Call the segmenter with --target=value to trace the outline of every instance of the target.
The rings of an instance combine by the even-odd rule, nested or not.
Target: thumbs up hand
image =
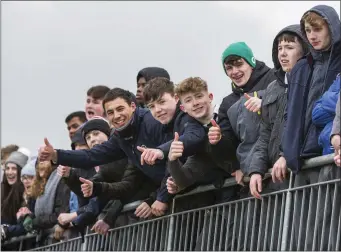
[[[180,141],[179,140],[179,134],[176,132],[175,131],[174,138],[174,139],[171,145],[168,157],[170,161],[173,161],[179,158],[183,155],[184,147],[182,142]]]
[[[47,138],[44,138],[44,140],[45,146],[40,147],[39,150],[39,155],[38,157],[39,161],[43,162],[44,161],[49,161],[53,160],[56,161],[57,157],[56,151],[55,151],[53,147],[49,142]]]
[[[93,192],[93,182],[89,180],[85,179],[81,177],[79,179],[83,184],[81,186],[81,190],[83,194],[84,197],[88,197],[92,196]]]
[[[244,104],[244,105],[246,108],[248,110],[252,112],[256,112],[260,111],[261,107],[261,103],[263,101],[257,97],[252,97],[245,93],[244,92],[244,96],[247,100]]]
[[[219,126],[216,122],[216,121],[212,119],[211,121],[212,127],[209,128],[208,136],[210,144],[215,145],[220,141],[222,137],[221,130]]]
[[[71,168],[67,166],[65,166],[59,165],[57,168],[57,174],[62,177],[68,177],[70,176],[70,172]]]

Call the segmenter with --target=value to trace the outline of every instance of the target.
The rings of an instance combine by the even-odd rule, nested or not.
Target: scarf
[[[54,170],[49,177],[47,183],[46,183],[43,195],[37,198],[34,211],[36,217],[47,215],[49,215],[53,213],[54,204],[55,202],[56,192],[59,182],[61,178],[57,173],[57,170]]]

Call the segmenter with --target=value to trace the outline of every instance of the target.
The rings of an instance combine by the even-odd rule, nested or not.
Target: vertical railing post
[[[293,180],[293,174],[291,171],[290,173],[289,188],[288,188],[285,202],[284,217],[283,226],[281,247],[281,251],[287,251],[288,240],[289,226],[290,215],[291,211],[292,199],[292,192],[290,189],[292,188]]]
[[[169,231],[168,235],[167,244],[167,251],[172,251],[173,240],[174,228],[174,224],[175,220],[174,219],[174,214],[173,216],[175,209],[175,199],[174,197],[172,204],[172,209],[170,219]]]

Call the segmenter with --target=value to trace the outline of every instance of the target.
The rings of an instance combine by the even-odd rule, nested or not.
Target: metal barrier
[[[340,201],[341,190],[340,179],[321,181],[308,185],[294,186],[296,177],[290,172],[288,189],[262,194],[262,200],[248,197],[233,201],[181,212],[174,211],[178,199],[199,193],[217,189],[211,185],[198,187],[190,192],[174,197],[171,213],[164,217],[143,221],[112,229],[104,236],[96,234],[86,234],[84,245],[79,238],[35,249],[39,251],[48,250],[116,251],[155,250],[161,251],[200,250],[258,250],[280,250],[284,251],[291,250],[331,250],[340,251],[341,224]],[[310,159],[304,163],[303,170],[323,166],[321,169],[332,169],[333,155]],[[226,180],[223,187],[227,188],[236,185],[234,178]],[[131,211],[139,204],[132,203],[125,207],[125,211]],[[244,178],[245,183],[250,178]]]

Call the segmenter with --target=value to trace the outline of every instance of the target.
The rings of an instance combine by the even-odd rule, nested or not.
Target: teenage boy
[[[274,70],[271,69],[263,62],[256,60],[251,49],[243,42],[238,42],[229,45],[224,51],[222,55],[222,63],[225,73],[232,81],[232,93],[224,98],[220,106],[218,116],[218,127],[211,127],[208,135],[214,153],[217,153],[216,160],[220,162],[225,162],[230,161],[233,167],[239,168],[239,163],[237,159],[236,152],[238,146],[242,143],[242,139],[236,134],[234,128],[238,127],[238,121],[233,121],[235,118],[230,118],[228,114],[233,114],[238,115],[235,110],[237,108],[232,106],[239,101],[246,94],[264,90],[276,77],[274,74]],[[259,110],[262,97],[252,97],[247,107],[254,112]],[[240,170],[238,170],[236,175],[242,175]]]
[[[321,155],[322,149],[318,144],[318,138],[320,131],[312,122],[312,111],[315,103],[328,89],[335,79],[341,68],[341,26],[339,17],[337,13],[332,7],[324,5],[317,5],[302,15],[301,24],[301,31],[307,39],[311,47],[311,53],[297,63],[288,76],[288,98],[286,124],[282,139],[282,144],[286,165],[295,173],[301,174],[295,180],[296,185],[303,185],[311,183],[317,182],[320,168],[300,172],[304,159]]]
[[[110,91],[109,87],[101,85],[96,85],[98,86],[93,86],[87,91],[87,95],[85,107],[85,111],[87,120],[89,120],[95,116],[105,117],[106,116],[102,104],[102,102],[107,92]]]
[[[153,118],[149,110],[137,107],[134,102],[135,98],[131,92],[119,88],[115,88],[107,93],[103,101],[103,105],[109,120],[115,129],[114,133],[115,137],[111,137],[108,141],[96,146],[90,150],[69,151],[63,150],[55,150],[45,137],[45,146],[39,149],[39,160],[51,160],[55,163],[72,166],[86,168],[94,167],[101,164],[105,164],[123,158],[127,156],[133,165],[137,167],[159,187],[165,176],[165,172],[166,158],[158,156],[160,152],[159,150],[155,151],[159,146],[172,139],[172,134],[165,133],[163,125]],[[166,186],[161,186],[157,193],[156,199],[152,206],[152,210],[157,213],[164,212],[170,196],[167,191]],[[152,155],[142,157],[142,151]],[[151,150],[142,147],[144,146],[150,148]]]
[[[284,158],[281,156],[280,145],[281,136],[283,131],[283,122],[284,114],[287,102],[287,91],[288,85],[286,77],[298,60],[308,53],[308,46],[306,41],[300,30],[300,25],[291,25],[281,30],[274,39],[272,51],[273,61],[276,71],[277,80],[273,81],[266,90],[262,100],[261,115],[261,121],[259,137],[254,147],[254,150],[251,155],[252,159],[246,175],[251,177],[250,182],[250,191],[253,196],[260,199],[260,192],[264,192],[270,190],[280,189],[280,185],[275,185],[269,181],[263,186],[262,181],[267,170],[272,167],[272,178],[273,182],[283,182],[286,177],[286,167],[281,163],[285,162]],[[266,191],[264,187],[268,187]]]
[[[170,81],[170,76],[168,72],[164,69],[159,67],[146,67],[139,71],[137,75],[137,88],[136,97],[137,105],[141,107],[145,107],[146,105],[144,95],[144,89],[146,85],[147,82],[154,78],[158,77],[162,77],[166,78]]]
[[[341,66],[341,26],[340,19],[336,11],[332,7],[324,5],[319,5],[312,8],[303,14],[300,22],[301,26],[301,31],[307,39],[311,48],[311,52],[305,57],[298,61],[288,76],[288,92],[287,111],[285,117],[285,129],[282,136],[282,144],[286,167],[289,167],[295,175],[294,187],[303,186],[338,178],[340,177],[339,169],[332,165],[305,170],[301,170],[304,160],[321,155],[322,149],[318,143],[318,139],[320,131],[312,121],[312,111],[316,102],[329,88],[332,84],[340,70]],[[317,239],[317,248],[324,250],[328,250],[328,240],[335,240],[334,231],[331,231],[331,239],[325,238],[329,236],[329,231],[324,232],[324,239],[316,238],[322,236],[322,225],[329,226],[332,206],[325,205],[317,202],[317,198],[313,196],[312,200],[304,199],[302,191],[297,191],[297,209],[301,209],[301,204],[315,204],[316,208],[310,214],[315,215],[314,221],[307,222],[306,225],[300,226],[298,219],[304,218],[309,215],[305,208],[301,216],[294,214],[294,249],[298,250],[303,249],[302,244],[306,243],[305,249],[314,250],[314,244]],[[323,202],[330,196],[322,186],[322,197],[318,202]],[[299,236],[299,232],[308,234],[305,237]],[[316,232],[312,231],[317,227]]]

